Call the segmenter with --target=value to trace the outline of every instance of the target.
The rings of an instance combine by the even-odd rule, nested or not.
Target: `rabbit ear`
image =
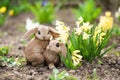
[[[66,58],[67,53],[67,49],[64,43],[60,43],[61,50],[61,54]]]
[[[55,29],[51,27],[48,27],[53,37],[55,38],[59,37],[60,33]]]
[[[26,39],[30,38],[30,36],[35,34],[37,32],[38,28],[34,28],[28,31],[24,34],[23,38]]]

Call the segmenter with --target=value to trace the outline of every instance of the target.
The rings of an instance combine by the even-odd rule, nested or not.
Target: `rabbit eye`
[[[59,47],[59,43],[56,43],[56,47]]]
[[[50,31],[48,31],[48,34],[50,34]]]
[[[41,34],[39,30],[38,32],[39,36]]]

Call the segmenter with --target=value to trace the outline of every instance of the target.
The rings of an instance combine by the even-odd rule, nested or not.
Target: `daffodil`
[[[106,12],[104,17],[103,15],[102,17],[101,15],[100,20],[99,26],[101,27],[102,31],[106,31],[112,28],[113,22],[113,18],[111,17],[111,13],[110,12]]]
[[[90,22],[82,23],[84,24],[80,26],[79,22],[78,21],[76,22],[77,28],[75,28],[75,34],[79,35],[83,32],[87,32],[88,33],[91,29],[93,26],[88,23]]]
[[[87,22],[85,23],[83,23],[84,31],[90,30],[93,26],[89,24],[91,23]]]
[[[78,50],[76,50],[72,52],[72,59],[75,67],[76,66],[80,63],[81,59],[82,61],[82,56],[79,54],[77,54],[81,52]]]
[[[1,7],[0,9],[0,13],[5,13],[7,9],[6,7]]]
[[[83,35],[83,40],[87,39],[91,36],[90,35],[84,32]]]
[[[10,16],[13,16],[14,14],[14,10],[10,10],[9,13]]]
[[[69,33],[65,33],[63,34],[59,34],[61,35],[57,38],[56,39],[64,43],[66,43],[68,41]]]
[[[56,30],[61,31],[69,32],[70,31],[69,27],[65,27],[67,26],[62,22],[58,20],[56,22]]]
[[[66,43],[68,39],[69,35],[69,31],[70,31],[69,27],[65,27],[67,26],[62,22],[58,20],[56,22],[56,31],[57,29],[60,34],[60,36],[56,39],[64,43]]]

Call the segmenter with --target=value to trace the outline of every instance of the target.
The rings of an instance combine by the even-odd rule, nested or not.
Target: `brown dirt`
[[[83,60],[83,65],[79,68],[75,70],[71,70],[61,65],[62,66],[57,67],[59,71],[61,71],[65,70],[72,75],[76,76],[77,77],[81,80],[85,80],[89,77],[92,76],[93,70],[95,68],[96,68],[98,77],[101,80],[120,80],[120,57],[112,53],[114,53],[116,52],[118,47],[119,47],[119,43],[118,45],[118,46],[101,59],[102,63],[100,64],[99,64],[97,59],[93,62],[91,64],[84,61]],[[30,13],[23,13],[16,17],[12,17],[8,19],[4,26],[0,27],[0,46],[5,45],[7,45],[13,48],[10,49],[9,55],[16,57],[24,56],[22,50],[18,50],[18,48],[21,44],[21,42],[20,41],[24,33],[24,29],[23,31],[25,25],[25,21],[27,17],[33,18],[32,14]],[[35,67],[29,65],[25,65],[25,64],[21,67],[11,67],[13,68],[5,67],[0,67],[0,80],[49,80],[49,76],[52,74],[52,70],[49,70],[47,66],[43,65]],[[74,21],[75,21],[74,17],[71,12],[71,9],[63,9],[57,12],[57,19],[64,21],[67,25],[72,26],[71,28],[75,27],[74,26]],[[118,43],[120,42],[120,37],[115,37],[109,42],[114,42]]]

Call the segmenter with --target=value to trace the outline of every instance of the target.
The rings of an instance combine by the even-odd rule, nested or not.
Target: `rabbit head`
[[[57,40],[50,40],[48,47],[47,45],[47,50],[50,50],[56,53],[61,53],[65,58],[66,56],[67,50],[65,44],[60,42]]]
[[[43,26],[36,27],[28,31],[24,34],[23,38],[27,39],[31,37],[29,36],[35,35],[36,38],[40,40],[50,40],[51,37],[55,38],[59,36],[59,32],[58,34],[57,30],[55,30],[55,29],[51,27],[45,26],[41,25]]]

